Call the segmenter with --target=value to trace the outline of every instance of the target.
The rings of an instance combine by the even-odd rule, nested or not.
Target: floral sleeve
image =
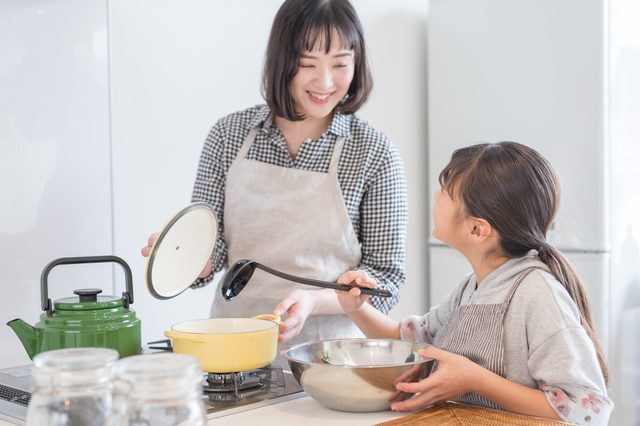
[[[551,406],[561,417],[564,421],[581,425],[607,425],[613,407],[613,403],[607,396],[603,395],[598,391],[584,386],[569,385],[561,387],[548,385],[546,382],[542,381],[538,388],[544,392]]]
[[[458,297],[464,290],[469,281],[471,274],[467,274],[460,282],[438,305],[431,308],[429,312],[422,316],[414,315],[404,319],[401,322],[400,333],[401,339],[406,340],[433,344],[433,339],[441,328],[448,323],[451,316],[455,308]]]
[[[406,340],[431,344],[434,342],[428,326],[428,314],[421,316],[413,315],[401,321],[400,335],[402,340]]]

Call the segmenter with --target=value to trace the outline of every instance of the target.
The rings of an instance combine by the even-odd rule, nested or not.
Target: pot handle
[[[204,340],[204,335],[200,334],[190,333],[177,332],[172,330],[173,331],[165,331],[164,336],[176,340],[184,340],[196,343],[204,343],[205,339]]]
[[[53,305],[51,301],[48,297],[48,284],[47,280],[49,272],[56,266],[66,264],[98,263],[113,262],[120,264],[124,270],[126,282],[126,291],[122,293],[123,307],[128,308],[133,302],[133,297],[132,274],[131,270],[127,263],[122,259],[116,256],[110,256],[71,257],[67,258],[60,258],[49,263],[44,269],[41,276],[41,309],[49,315],[53,315]]]
[[[273,321],[277,323],[278,325],[281,321],[281,320],[280,316],[275,315],[271,314],[261,314],[263,315],[258,315],[250,318],[255,319],[261,319]]]

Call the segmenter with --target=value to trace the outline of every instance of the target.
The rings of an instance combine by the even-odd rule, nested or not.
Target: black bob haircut
[[[337,31],[340,47],[354,52],[354,75],[346,97],[338,103],[336,110],[344,114],[353,114],[366,102],[372,87],[372,78],[367,61],[362,26],[354,9],[348,0],[286,0],[279,10],[274,20],[268,44],[262,80],[262,89],[264,98],[274,114],[291,121],[298,121],[306,119],[296,111],[290,89],[290,82],[299,70],[300,58],[305,51],[312,51],[323,45],[327,54],[330,50],[332,41],[332,29]]]

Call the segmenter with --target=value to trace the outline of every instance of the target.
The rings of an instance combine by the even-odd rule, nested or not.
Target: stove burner
[[[264,388],[285,387],[285,381],[282,368],[269,366],[258,369],[241,372],[221,373],[207,373],[203,385],[203,393],[206,395],[210,394],[231,393],[238,399],[241,392],[249,389]],[[149,353],[166,352],[173,352],[172,342],[170,338],[146,343]]]
[[[288,371],[284,371],[281,367],[268,366],[262,368],[240,372],[228,373],[204,373],[202,383],[203,389],[202,400],[207,411],[207,419],[219,417],[230,412],[239,412],[259,406],[267,405],[279,401],[294,399],[304,396],[303,390],[292,374]],[[173,351],[171,339],[166,339],[146,343],[142,348],[142,353],[149,354]]]
[[[208,373],[203,389],[204,393],[225,393],[232,392],[237,396],[238,392],[253,388],[260,387],[264,384],[262,379],[255,372],[249,372],[246,374],[242,372],[237,373],[220,374],[212,373]]]
[[[284,373],[281,367],[276,367],[268,366],[263,368],[249,371],[233,373],[208,373],[203,384],[203,392],[206,394],[214,394],[229,393],[235,396],[236,398],[240,397],[240,392],[250,389],[263,388],[285,387]]]

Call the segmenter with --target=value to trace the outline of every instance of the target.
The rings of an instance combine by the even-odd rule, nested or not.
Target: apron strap
[[[464,291],[468,285],[473,275],[470,275],[465,286],[462,291],[458,294],[455,306],[459,307],[461,304],[462,298]]]
[[[251,147],[254,140],[259,129],[258,127],[255,127],[250,130],[241,147],[232,163],[232,166],[239,162],[243,160]]]
[[[527,275],[536,269],[537,268],[531,267],[530,267],[523,272],[511,288],[509,293],[505,299],[503,303],[507,304],[511,302],[510,301],[521,282],[525,279]]]
[[[509,303],[515,292],[520,284],[529,273],[537,268],[531,267],[526,270],[520,275],[518,279],[511,288],[509,293],[505,299],[504,303]],[[460,307],[462,297],[464,290],[458,294],[457,299],[455,305]],[[467,281],[467,286],[472,276],[472,274]]]
[[[331,172],[337,170],[338,165],[341,154],[344,144],[346,138],[343,136],[339,136],[335,143],[330,165],[329,170]]]

